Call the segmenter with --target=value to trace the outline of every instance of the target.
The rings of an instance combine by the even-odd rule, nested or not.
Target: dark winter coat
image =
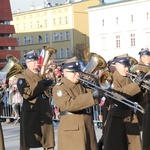
[[[24,73],[20,76],[17,83],[18,89],[20,93],[23,97],[23,103],[21,112],[20,133],[20,150],[25,150],[25,148],[33,148],[42,147],[46,148],[50,147],[54,147],[54,132],[52,120],[52,111],[49,103],[49,99],[44,93],[45,87],[40,76],[39,75],[34,73],[28,69],[26,69]]]

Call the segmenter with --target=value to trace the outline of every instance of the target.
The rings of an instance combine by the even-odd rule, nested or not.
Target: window
[[[38,49],[37,52],[38,56],[40,56],[42,50],[40,49]]]
[[[34,37],[32,35],[30,38],[30,44],[34,44]]]
[[[129,16],[131,17],[131,23],[133,23],[134,19],[133,15]]]
[[[68,17],[65,17],[65,21],[67,25],[68,23]]]
[[[30,22],[30,29],[32,29],[32,22]]]
[[[19,46],[20,44],[20,38],[17,38],[17,42]]]
[[[118,17],[116,17],[116,25],[118,25]]]
[[[56,23],[56,20],[54,18],[53,20],[53,25],[57,24]]]
[[[53,36],[54,42],[58,41],[58,37],[59,37],[58,33],[54,33]]]
[[[65,39],[68,40],[69,40],[69,32],[67,30],[65,34]]]
[[[16,26],[16,29],[18,32],[19,28],[18,23]]]
[[[63,33],[61,31],[59,35],[59,40],[62,41],[63,39]]]
[[[9,25],[11,23],[8,21],[4,21],[4,23],[5,25]]]
[[[149,19],[149,13],[146,13],[146,21],[150,20]]]
[[[62,47],[60,50],[60,58],[64,58],[64,51]]]
[[[40,24],[38,20],[37,22],[37,28],[41,27],[40,26]]]
[[[62,21],[60,17],[59,20],[59,24],[62,24]]]
[[[116,48],[120,48],[120,36],[118,34],[116,37]]]
[[[42,36],[40,35],[38,35],[37,39],[39,44],[40,43],[41,43],[42,40]]]
[[[47,27],[47,20],[45,20],[45,27]]]
[[[27,38],[25,36],[23,39],[23,44],[26,45],[27,43]]]
[[[102,27],[104,27],[105,23],[103,18],[102,21]]]
[[[69,58],[70,58],[70,49],[68,48],[66,48],[66,57]]]
[[[45,34],[45,41],[46,43],[49,42],[49,35],[47,34]]]
[[[23,27],[24,31],[26,28],[26,24],[24,22]]]
[[[57,53],[54,54],[54,59],[57,59],[58,57]]]
[[[131,47],[134,47],[135,45],[135,34],[130,34],[131,42]]]

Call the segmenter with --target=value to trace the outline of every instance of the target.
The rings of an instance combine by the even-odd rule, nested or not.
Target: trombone
[[[128,106],[134,110],[135,113],[137,110],[142,113],[144,114],[145,112],[144,108],[137,103],[138,102],[133,102],[127,99],[123,96],[117,93],[113,92],[111,92],[96,85],[86,80],[79,78],[77,78],[77,79],[90,86],[91,89],[98,89],[104,92],[104,95],[109,97]]]
[[[76,78],[80,81],[85,85],[92,89],[98,89],[104,92],[104,95],[109,97],[126,105],[133,109],[135,113],[138,109],[138,111],[144,114],[145,112],[144,108],[137,103],[138,102],[133,102],[127,99],[121,95],[117,93],[109,91],[108,92],[108,88],[111,86],[110,82],[111,84],[112,77],[107,69],[107,64],[104,58],[101,56],[95,53],[90,53],[89,56],[89,61],[84,70],[83,72],[82,70],[83,77],[85,77],[84,75],[90,76],[96,80],[100,80],[100,86],[95,85],[97,84],[92,83],[88,80],[80,78]],[[101,76],[93,74],[95,72],[100,69],[106,69],[102,72]],[[132,64],[136,64],[137,62],[134,58],[130,57]]]

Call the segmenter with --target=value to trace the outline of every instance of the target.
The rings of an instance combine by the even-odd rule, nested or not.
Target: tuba
[[[98,75],[94,74],[94,72],[95,74],[97,70],[98,71],[102,69],[105,69],[107,66],[107,64],[104,58],[101,56],[95,53],[90,53],[89,56],[89,61],[85,67],[84,71],[81,73],[83,73],[83,77],[84,79],[99,85],[101,81],[101,79],[98,73]],[[84,83],[83,84],[84,86]]]
[[[40,76],[43,78],[45,78],[45,73],[47,68],[48,62],[53,54],[57,52],[57,50],[52,47],[48,46],[44,46],[45,54],[44,60],[40,71]],[[46,96],[50,98],[51,96],[52,98],[52,96],[51,92],[53,87],[50,86],[46,87],[46,88],[44,92]]]
[[[106,62],[103,57],[95,53],[90,53],[89,56],[89,60],[90,60],[86,66],[84,70],[84,73],[94,73],[98,70],[103,69],[107,66]]]
[[[6,74],[6,81],[11,77],[17,74],[17,73],[21,73],[24,69],[23,65],[20,63],[18,59],[11,55],[7,55],[6,58],[6,60],[8,60],[7,64],[5,66],[0,72],[5,72]],[[5,90],[2,86],[1,84],[0,87],[0,103],[3,99],[5,94]]]

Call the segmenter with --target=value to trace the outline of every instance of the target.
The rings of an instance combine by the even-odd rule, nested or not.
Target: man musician
[[[83,86],[79,81],[81,69],[78,61],[76,57],[73,57],[65,62],[62,67],[64,77],[61,79],[60,83],[56,84],[53,89],[53,95],[54,101],[58,108],[59,108],[60,114],[60,123],[58,129],[58,150],[97,150],[97,142],[94,129],[93,121],[93,117],[91,111],[91,107],[94,105],[99,103],[99,99],[101,99],[102,95],[100,91],[99,90],[95,90],[91,91],[91,89],[89,89]]]
[[[130,150],[128,149],[137,150],[142,150],[141,140],[140,135],[140,131],[137,117],[136,116],[134,111],[128,106],[119,102],[116,100],[110,98],[109,100],[108,98],[109,105],[109,109],[105,123],[104,140],[104,150]],[[128,76],[129,69],[130,65],[130,62],[128,54],[124,54],[115,57],[114,60],[115,67],[116,69],[113,74],[113,83],[112,90],[117,93],[134,102],[136,101],[138,102],[139,101],[141,96],[142,96],[141,90],[138,84],[140,84],[138,80],[136,82],[132,82]]]
[[[44,90],[45,90],[47,86],[51,86],[52,82],[51,80],[47,80],[43,79],[42,78],[39,74],[38,67],[39,69],[38,62],[38,57],[34,50],[33,50],[24,55],[25,56],[27,69],[21,74],[20,75],[17,84],[18,89],[23,98],[23,101],[20,118],[20,150],[28,150],[31,148],[35,148],[42,147],[46,150],[50,150],[54,148],[54,132],[52,118],[52,110],[49,102],[49,98],[45,95]]]

